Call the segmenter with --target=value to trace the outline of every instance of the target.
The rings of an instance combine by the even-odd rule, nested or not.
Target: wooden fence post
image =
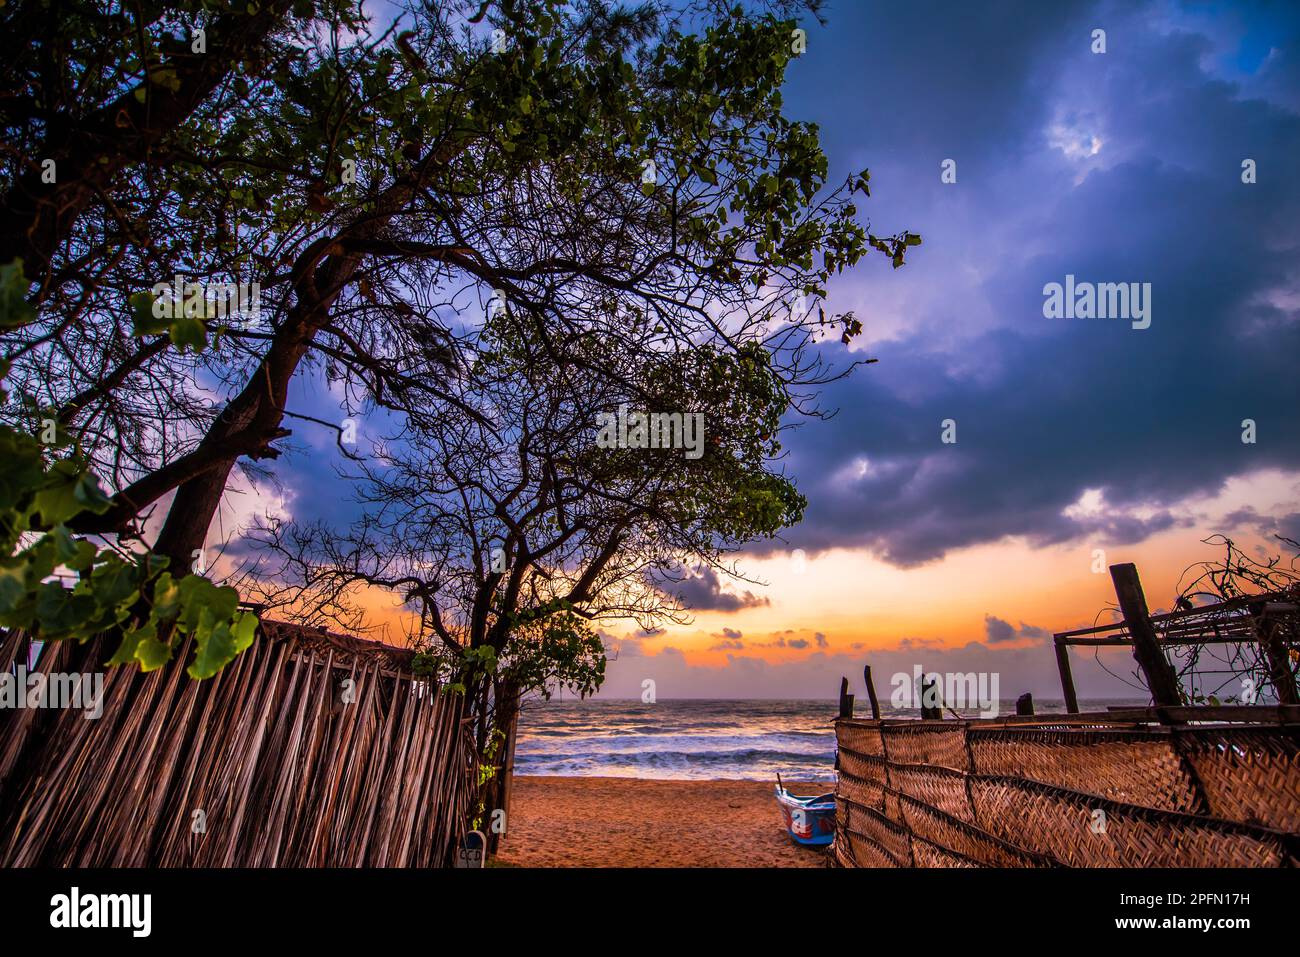
[[[878,701],[872,678],[871,666],[864,666],[864,680],[870,703],[872,719],[879,720],[880,716]]]
[[[847,677],[842,677],[839,696],[839,711],[838,718],[844,719],[853,717],[853,709],[854,695],[848,693],[848,681]]]
[[[1063,695],[1067,713],[1074,714],[1080,713],[1076,693],[1073,682],[1068,653],[1068,645],[1059,634],[1055,639],[1055,648]]]
[[[1160,648],[1154,627],[1150,620],[1148,608],[1135,565],[1130,562],[1109,566],[1125,625],[1133,641],[1133,654],[1145,676],[1148,688],[1157,707],[1179,707],[1182,703],[1178,679],[1171,665]]]
[[[1016,706],[1016,715],[1026,715],[1031,716],[1035,714],[1033,701],[1031,693],[1024,693],[1017,699]]]
[[[932,681],[924,674],[921,679],[921,716],[923,720],[936,720],[943,719],[942,687],[937,676]],[[938,699],[939,703],[933,707],[925,705],[927,698]],[[931,687],[936,689],[934,694],[930,696],[928,692]]]

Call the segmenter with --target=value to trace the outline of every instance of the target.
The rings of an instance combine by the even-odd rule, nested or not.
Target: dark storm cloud
[[[1231,537],[1231,531],[1243,528],[1254,532],[1266,538],[1281,538],[1300,542],[1300,513],[1293,513],[1276,516],[1261,514],[1251,507],[1247,506],[1231,513],[1225,517],[1223,532]]]
[[[1293,364],[1299,351],[1300,191],[1293,172],[1300,149],[1300,116],[1253,93],[1295,84],[1294,23],[1276,33],[1283,51],[1265,57],[1268,83],[1240,86],[1214,73],[1213,23],[1156,22],[1163,7],[1139,8],[1019,5],[874,8],[862,30],[833,19],[819,56],[801,67],[790,110],[815,109],[837,166],[872,165],[874,196],[865,205],[881,228],[906,225],[926,236],[909,265],[894,273],[877,263],[861,270],[840,290],[860,297],[870,353],[881,361],[828,389],[823,402],[841,413],[829,422],[812,422],[790,434],[789,471],[811,502],[804,523],[787,535],[787,547],[868,546],[898,565],[922,564],[956,548],[1018,535],[1039,546],[1084,538],[1125,545],[1188,522],[1177,503],[1188,495],[1214,493],[1229,476],[1268,467],[1300,469],[1300,427],[1290,413],[1300,396]],[[1068,274],[1082,281],[1151,283],[1152,324],[1139,331],[1124,320],[1043,318],[1043,286]],[[879,296],[899,297],[908,325],[888,341],[872,342],[871,302]],[[855,63],[880,81],[861,87],[828,78]],[[1090,54],[1087,33],[1096,24],[1108,29],[1108,54]],[[960,162],[957,185],[939,183],[939,162],[950,155]],[[1259,166],[1258,183],[1242,184],[1239,165],[1248,156]],[[1241,422],[1256,420],[1258,443],[1242,444]],[[944,419],[956,420],[957,443],[939,441]],[[1089,489],[1100,490],[1092,508],[1070,508]],[[892,70],[905,63],[925,63],[924,70]]]
[[[693,575],[680,582],[665,586],[677,596],[686,608],[698,611],[736,611],[747,608],[770,605],[770,598],[756,596],[748,591],[737,593],[723,590],[719,575],[710,568],[699,568]]]
[[[1050,632],[1041,627],[1026,624],[1022,621],[1018,629],[1009,622],[995,616],[985,614],[985,640],[991,644],[1027,639],[1040,639],[1050,637]]]
[[[787,533],[781,548],[869,547],[896,565],[919,565],[962,547],[1021,535],[1037,546],[1085,539],[1123,546],[1186,523],[1179,500],[1218,489],[1227,477],[1266,467],[1300,469],[1296,356],[1300,354],[1300,191],[1295,174],[1300,138],[1300,7],[1283,4],[1181,7],[1162,4],[1025,3],[831,4],[827,29],[809,22],[809,50],[793,64],[785,97],[789,116],[818,122],[835,180],[869,165],[874,196],[858,204],[878,233],[908,228],[925,236],[902,270],[869,260],[831,286],[833,308],[853,307],[864,324],[866,353],[881,360],[825,391],[824,405],[842,410],[833,421],[808,423],[789,435],[787,470],[811,501],[804,522]],[[1042,317],[1042,287],[1071,273],[1082,280],[1151,282],[1153,320],[1143,332],[1113,320],[1049,320]],[[306,455],[278,463],[295,518],[344,524],[355,512],[347,486]],[[669,586],[696,610],[736,611],[767,600],[721,589],[716,574]],[[295,380],[294,410],[334,421],[338,405],[327,390]],[[1103,507],[1064,514],[1087,489],[1101,489]],[[1296,516],[1260,516],[1256,524],[1300,534]],[[298,424],[296,440],[332,446],[333,434]],[[1107,29],[1108,53],[1088,50],[1093,27]],[[958,443],[940,444],[941,421],[956,419]],[[940,183],[940,162],[958,161],[957,184]],[[1257,161],[1258,183],[1240,183],[1242,159]],[[1240,443],[1241,420],[1258,425],[1256,445]],[[364,422],[363,433],[383,434],[383,423]]]
[[[985,615],[985,621],[986,641],[993,642],[1009,641],[1015,638],[1015,629],[1009,622],[990,615]]]

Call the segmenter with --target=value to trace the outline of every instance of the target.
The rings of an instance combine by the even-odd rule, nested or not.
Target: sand
[[[824,865],[824,849],[799,846],[784,832],[770,783],[732,780],[675,781],[590,777],[515,777],[508,832],[497,855],[501,864],[528,867],[816,867]],[[829,785],[790,785],[794,794],[824,794]]]

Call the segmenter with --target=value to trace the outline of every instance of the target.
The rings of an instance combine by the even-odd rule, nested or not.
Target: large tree
[[[682,567],[725,568],[726,554],[755,537],[771,536],[799,520],[805,503],[790,480],[776,470],[779,430],[789,402],[765,350],[756,342],[733,352],[708,345],[677,351],[657,348],[649,317],[628,318],[620,338],[581,333],[569,339],[534,318],[498,316],[487,323],[460,385],[477,415],[450,428],[459,408],[440,404],[405,417],[399,432],[356,466],[362,517],[348,529],[326,523],[269,522],[258,533],[260,558],[238,585],[279,616],[353,629],[365,619],[359,600],[378,587],[398,596],[418,617],[410,632],[425,667],[465,694],[484,756],[493,755],[522,695],[562,686],[583,696],[600,688],[606,663],[599,624],[631,618],[647,629],[686,617],[671,584]],[[548,358],[558,342],[569,362],[557,366]]]
[[[635,349],[689,356],[701,349],[736,360],[758,350],[784,401],[804,402],[808,387],[844,370],[822,368],[809,339],[830,329],[849,341],[860,324],[822,309],[827,281],[875,247],[900,265],[912,234],[877,237],[859,223],[853,193],[868,193],[866,172],[831,190],[815,127],[785,117],[780,92],[785,69],[805,41],[777,3],[743,11],[709,3],[612,9],[600,2],[420,3],[393,29],[371,29],[346,1],[249,5],[246,12],[213,16],[202,3],[140,6],[106,17],[85,0],[55,25],[26,6],[0,14],[8,37],[23,34],[31,51],[18,51],[18,89],[0,105],[6,140],[0,211],[20,228],[16,251],[31,257],[37,320],[6,337],[17,401],[5,408],[9,420],[31,430],[50,409],[112,486],[110,507],[70,523],[83,534],[139,536],[141,519],[172,493],[152,547],[175,563],[188,563],[203,543],[235,468],[280,454],[293,378],[322,369],[366,406],[384,406],[402,416],[443,407],[456,429],[484,414],[455,381],[475,347],[489,299],[534,343],[538,360],[558,370],[597,362],[602,378],[615,381],[621,365],[585,347],[585,334],[618,339],[636,321]],[[209,282],[258,281],[264,295],[261,323],[219,323],[201,312],[155,323],[148,289],[179,274]],[[44,154],[55,160],[55,183],[38,176]],[[168,342],[194,349],[178,359]]]

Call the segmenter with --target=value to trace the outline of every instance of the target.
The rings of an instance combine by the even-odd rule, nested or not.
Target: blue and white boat
[[[787,831],[794,840],[801,844],[813,846],[825,846],[831,844],[834,837],[835,823],[835,796],[833,791],[818,796],[802,797],[791,794],[783,785],[778,774],[775,795]]]

